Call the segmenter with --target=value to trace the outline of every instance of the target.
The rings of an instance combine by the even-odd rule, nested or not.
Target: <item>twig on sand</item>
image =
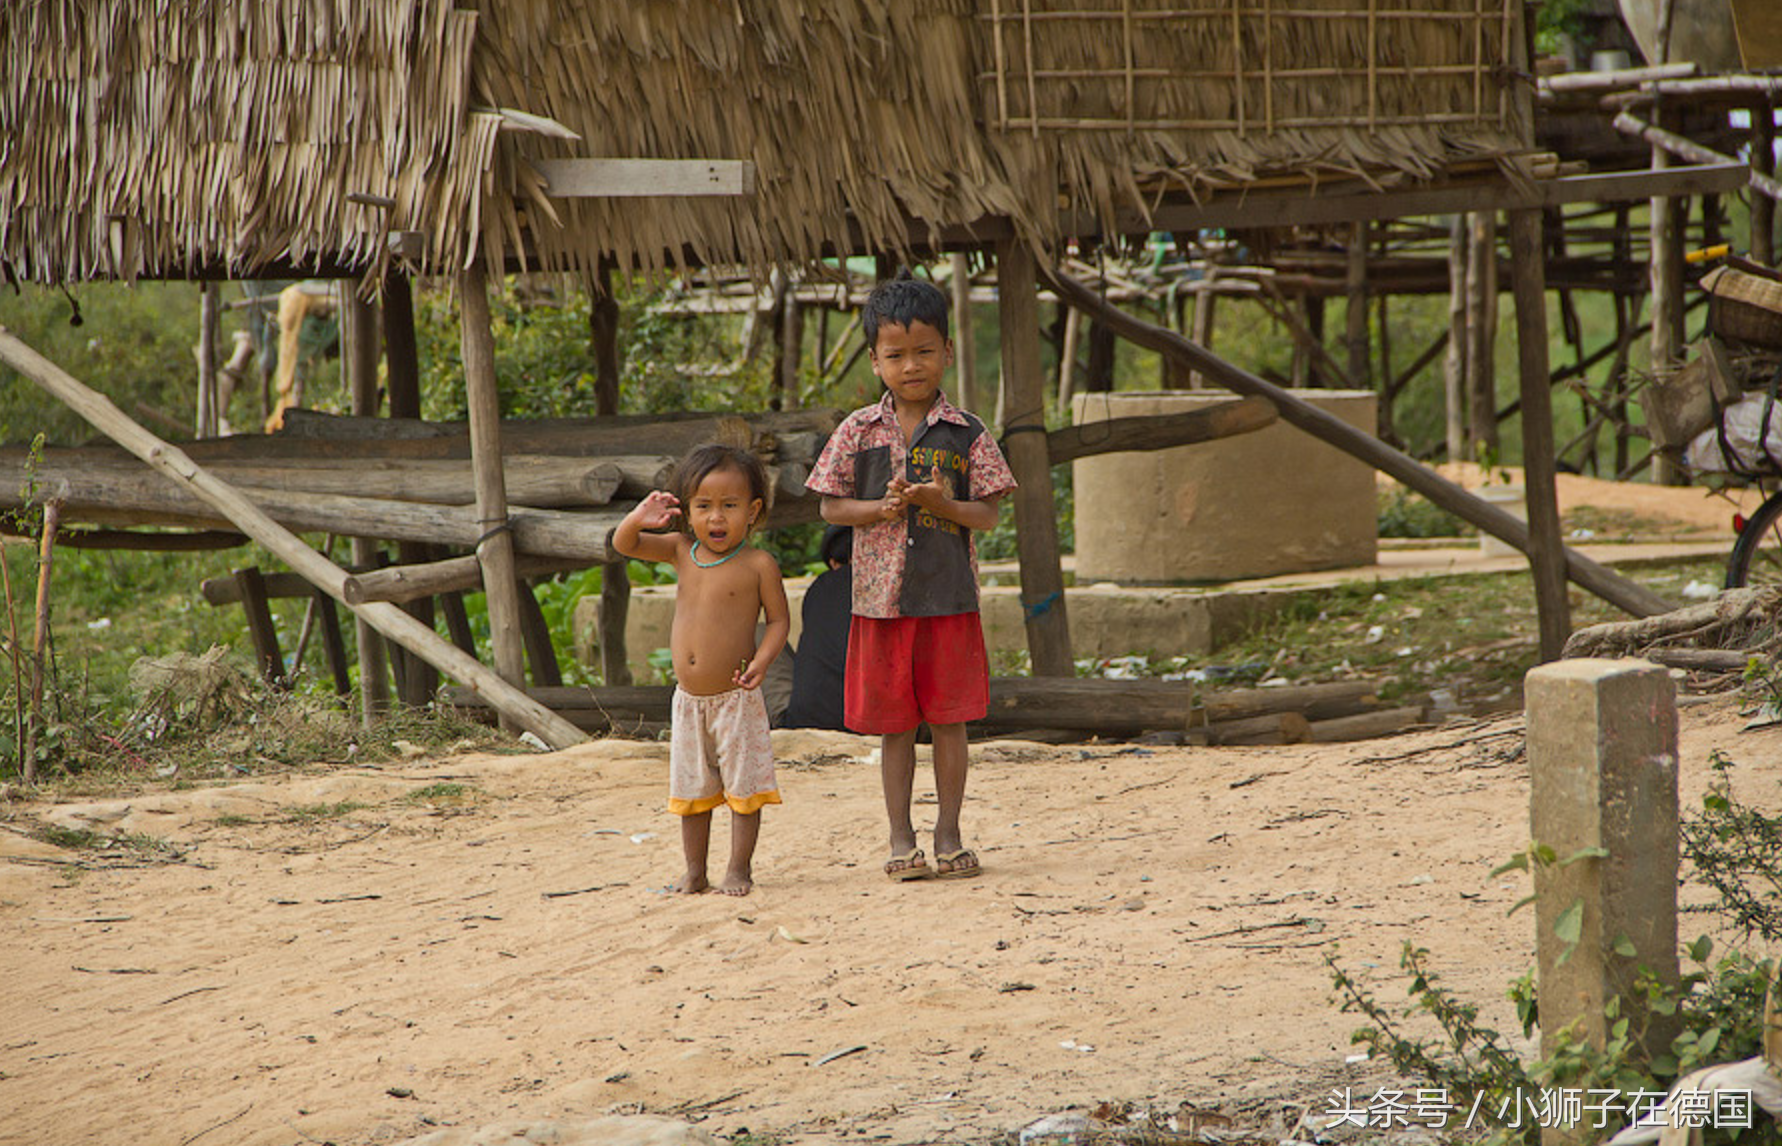
[[[183,998],[202,993],[220,990],[220,986],[208,986],[198,988],[178,994],[162,1001],[159,1005],[166,1005]]]
[[[609,888],[626,887],[627,883],[620,882],[575,889],[556,891],[548,891],[541,894],[543,898],[556,898],[573,896],[601,891]]]
[[[1363,757],[1351,762],[1358,765],[1395,762],[1436,752],[1445,751],[1501,737],[1524,735],[1524,730],[1519,723],[1516,727],[1506,728],[1482,733],[1442,744],[1424,746],[1391,755]]]
[[[236,1114],[213,1125],[183,1140],[180,1146],[188,1146],[210,1132],[237,1121],[253,1109],[253,1104],[251,1103]]]

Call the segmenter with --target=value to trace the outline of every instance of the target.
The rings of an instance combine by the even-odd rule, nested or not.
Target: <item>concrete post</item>
[[[1642,1026],[1631,988],[1641,966],[1672,983],[1678,979],[1676,892],[1678,865],[1678,724],[1674,684],[1666,669],[1640,660],[1572,659],[1537,667],[1526,676],[1527,750],[1531,779],[1531,826],[1534,843],[1551,848],[1558,862],[1533,865],[1537,918],[1538,985],[1543,1054],[1552,1054],[1560,1031],[1576,1022],[1581,1035],[1601,1047],[1608,1025],[1604,1011],[1611,998],[1621,996],[1621,1015],[1633,1017],[1632,1030]],[[1652,1015],[1644,1045],[1647,1056],[1668,1048],[1675,1023]],[[1601,856],[1565,861],[1587,849],[1601,849]]]

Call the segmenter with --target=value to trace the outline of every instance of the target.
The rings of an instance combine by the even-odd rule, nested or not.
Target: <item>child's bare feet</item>
[[[711,888],[706,873],[702,870],[689,869],[681,879],[669,885],[668,891],[679,894],[694,894],[703,893]]]
[[[723,880],[717,885],[716,890],[722,894],[737,897],[741,897],[750,894],[752,887],[752,873],[746,870],[739,873],[735,871],[728,872]]]

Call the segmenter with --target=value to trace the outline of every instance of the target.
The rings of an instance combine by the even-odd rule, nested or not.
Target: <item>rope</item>
[[[1061,600],[1063,595],[1061,590],[1053,592],[1038,602],[1032,605],[1023,604],[1023,610],[1028,620],[1036,619],[1050,610],[1054,604]]]

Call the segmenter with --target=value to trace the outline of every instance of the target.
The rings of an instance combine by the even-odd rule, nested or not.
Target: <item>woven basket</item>
[[[1700,286],[1710,294],[1709,329],[1718,336],[1770,348],[1782,348],[1782,278],[1757,265],[1738,260],[1736,264],[1718,267],[1703,277]]]

